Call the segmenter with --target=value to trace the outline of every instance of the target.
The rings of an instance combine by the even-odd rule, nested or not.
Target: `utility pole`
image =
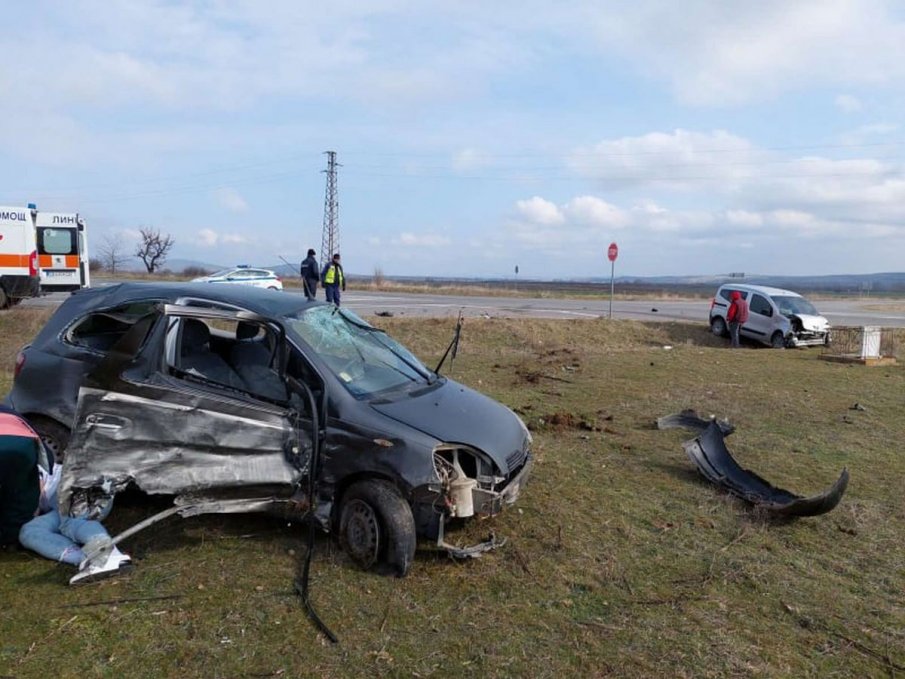
[[[336,168],[341,166],[336,162],[336,151],[325,151],[328,158],[327,170],[323,171],[327,174],[325,196],[321,256],[321,269],[331,260],[333,254],[339,252],[339,227],[337,189],[337,179]]]

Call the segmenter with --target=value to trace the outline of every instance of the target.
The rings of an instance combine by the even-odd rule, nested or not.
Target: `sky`
[[[616,275],[839,274],[905,270],[905,17],[902,4],[880,0],[693,0],[483,1],[352,0],[211,0],[186,2],[36,0],[6,5],[0,80],[5,99],[0,121],[0,204],[79,213],[87,222],[93,248],[115,238],[132,248],[140,227],[156,228],[176,239],[171,257],[220,265],[298,262],[309,247],[320,249],[324,213],[326,150],[338,153],[339,244],[347,272],[360,275],[510,277],[545,279],[610,276],[607,245],[619,244]]]

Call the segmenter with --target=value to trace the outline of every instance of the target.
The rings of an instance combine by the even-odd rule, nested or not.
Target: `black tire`
[[[727,325],[724,319],[719,316],[713,316],[710,323],[712,333],[716,336],[721,337],[727,337],[729,333]]]
[[[7,309],[10,305],[10,299],[6,292],[2,286],[0,286],[0,309]]]
[[[65,455],[65,451],[70,439],[71,434],[69,428],[48,417],[40,416],[28,416],[27,420],[39,435],[46,448],[53,454],[55,462],[62,462]]]
[[[357,564],[366,570],[375,568],[380,572],[387,572],[402,578],[408,573],[413,563],[416,545],[416,529],[411,508],[395,487],[387,481],[371,479],[354,483],[344,494],[340,516],[339,535],[341,546]]]
[[[785,348],[786,344],[785,338],[782,332],[777,330],[772,334],[770,344],[772,348],[777,349]]]

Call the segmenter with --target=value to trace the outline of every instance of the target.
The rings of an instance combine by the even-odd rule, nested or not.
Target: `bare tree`
[[[115,275],[118,269],[122,267],[132,256],[127,250],[127,244],[121,233],[114,233],[105,235],[98,249],[98,256],[103,267],[110,273]]]
[[[149,273],[153,273],[164,264],[170,250],[176,242],[170,234],[161,235],[160,230],[149,227],[141,227],[140,232],[140,241],[134,254],[141,259]]]

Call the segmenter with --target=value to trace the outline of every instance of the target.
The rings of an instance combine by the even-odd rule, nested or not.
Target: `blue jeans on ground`
[[[326,294],[326,299],[327,303],[332,303],[336,305],[336,306],[340,306],[340,288],[339,284],[334,284],[330,285],[325,285],[324,287]]]
[[[52,510],[31,520],[22,527],[19,534],[19,540],[22,545],[48,559],[78,566],[85,557],[81,547],[94,537],[110,537],[101,522],[61,516],[55,505]]]

